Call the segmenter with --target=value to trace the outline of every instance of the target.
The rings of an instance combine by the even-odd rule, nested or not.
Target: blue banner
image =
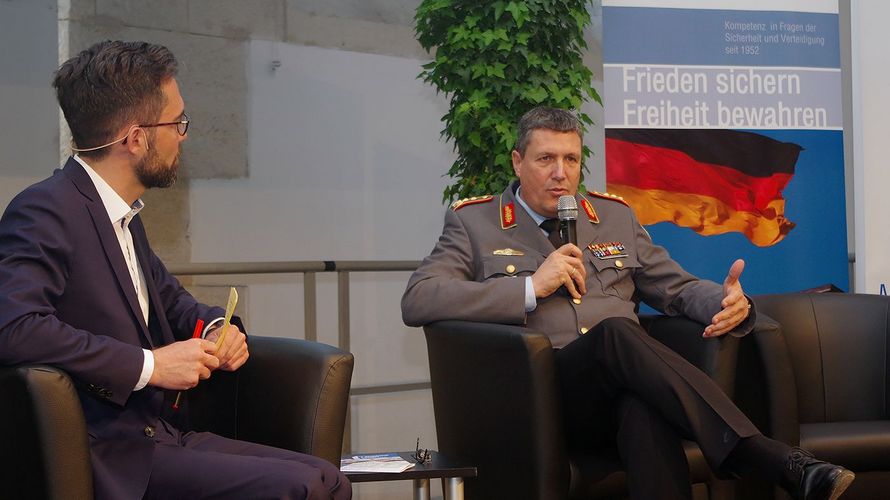
[[[698,276],[721,281],[735,258],[745,258],[747,265],[741,281],[749,294],[804,290],[830,283],[846,290],[849,284],[846,228],[838,13],[727,9],[671,8],[679,2],[660,2],[657,7],[633,6],[634,1],[603,1],[604,95],[606,138],[606,182],[608,191],[625,196],[656,242],[666,247],[682,266]],[[807,10],[807,2],[800,2],[800,10]]]

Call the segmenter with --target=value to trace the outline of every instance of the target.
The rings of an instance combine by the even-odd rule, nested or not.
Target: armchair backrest
[[[70,378],[63,371],[45,366],[22,366],[18,367],[0,367],[0,456],[0,498],[80,499],[88,500],[93,498],[92,473],[86,427],[80,403]]]
[[[186,417],[195,430],[210,430],[226,436],[312,454],[339,466],[353,367],[353,355],[337,348],[320,343],[294,339],[251,336],[249,342],[251,355],[249,361],[236,373],[220,372],[187,393],[190,403]],[[17,498],[90,500],[94,497],[88,437],[82,408],[75,387],[67,374],[55,367],[33,366],[0,367],[0,498]]]
[[[651,336],[669,347],[678,354],[697,367],[716,382],[731,399],[734,394],[734,387],[737,359],[738,341],[731,336],[722,338],[717,342],[703,342],[701,336],[705,326],[681,316],[671,317],[660,315],[643,315],[639,317],[641,325],[647,332]]]
[[[439,448],[445,455],[457,458],[477,467],[478,477],[466,480],[466,494],[469,499],[504,498],[518,499],[565,498],[568,492],[570,470],[564,442],[556,386],[553,351],[548,337],[516,326],[460,321],[442,321],[424,327],[428,347],[433,399]]]
[[[262,364],[245,365],[239,379],[238,423],[239,439],[291,449],[323,458],[339,467],[354,364],[353,354],[325,344],[303,340],[265,337],[256,337],[250,342],[251,356],[262,360]],[[270,400],[268,389],[287,379],[293,381],[282,391],[276,391],[276,396]]]
[[[339,467],[354,361],[352,354],[322,343],[286,338],[251,336],[249,340],[250,360],[236,373],[217,373],[194,389],[188,391],[190,427],[197,430],[208,430],[224,436],[298,451],[323,458]]]
[[[889,418],[888,401],[890,397],[890,353],[888,349],[890,317],[890,297],[859,294],[824,293],[820,294],[782,294],[758,296],[755,300],[759,311],[770,316],[780,324],[792,363],[797,390],[800,423],[809,423],[878,420]]]

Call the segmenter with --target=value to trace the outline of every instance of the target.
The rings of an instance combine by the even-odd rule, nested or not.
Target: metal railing
[[[419,265],[421,261],[341,261],[296,261],[274,262],[210,263],[170,264],[167,269],[173,274],[179,276],[210,276],[276,274],[303,274],[304,310],[304,336],[306,340],[317,341],[317,302],[316,273],[331,272],[337,273],[337,289],[338,347],[350,352],[350,272],[377,272],[414,271]],[[350,396],[380,394],[429,389],[430,381],[398,384],[372,385],[351,388]],[[344,450],[351,451],[351,410],[349,412],[344,438]]]

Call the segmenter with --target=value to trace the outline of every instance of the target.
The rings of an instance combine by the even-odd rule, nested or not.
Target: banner
[[[665,246],[683,267],[699,276],[721,281],[735,257],[747,260],[742,282],[748,294],[795,291],[833,284],[846,291],[849,282],[847,255],[838,16],[836,3],[795,1],[759,2],[631,1],[603,1],[604,87],[607,191],[625,197],[657,243]]]

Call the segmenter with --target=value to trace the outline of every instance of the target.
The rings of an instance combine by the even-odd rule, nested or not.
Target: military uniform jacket
[[[408,326],[420,326],[434,321],[451,319],[523,325],[548,334],[554,347],[564,346],[607,317],[623,317],[638,321],[636,311],[640,300],[669,315],[685,315],[706,325],[721,308],[722,286],[710,281],[698,279],[682,269],[663,247],[655,245],[630,208],[621,199],[596,193],[576,194],[579,208],[577,236],[587,274],[587,294],[576,301],[563,289],[547,297],[539,298],[533,311],[525,313],[525,277],[534,273],[554,248],[536,222],[514,198],[519,182],[515,181],[499,196],[487,196],[455,203],[446,213],[443,232],[432,252],[412,275],[402,299],[403,319]],[[740,327],[749,330],[753,314]]]

